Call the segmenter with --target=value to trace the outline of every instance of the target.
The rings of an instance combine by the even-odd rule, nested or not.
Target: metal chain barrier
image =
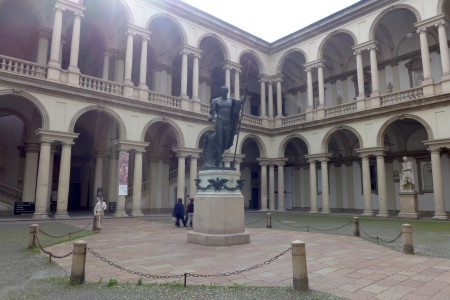
[[[329,231],[333,231],[341,229],[353,223],[353,220],[341,226],[333,228],[328,229],[324,229],[318,228],[311,226],[297,226],[289,224],[284,223],[274,218],[273,219],[283,225],[290,227],[299,229],[304,228],[306,228],[306,231],[309,232],[311,228],[312,229],[318,231],[326,232]]]
[[[72,251],[64,255],[59,256],[54,254],[53,253],[48,251],[44,249],[40,243],[38,236],[35,230],[34,234],[38,243],[40,250],[46,254],[49,255],[49,261],[51,261],[52,257],[58,259],[66,258],[67,257],[71,255],[72,255],[73,252]]]
[[[380,241],[387,244],[396,242],[402,235],[402,231],[400,231],[396,237],[390,240],[387,240],[382,238],[377,235],[378,236],[373,236],[369,234],[362,228],[360,228],[361,232],[365,234],[367,237],[372,239],[376,239],[378,245],[378,241]]]
[[[215,274],[205,274],[187,273],[175,275],[160,275],[144,273],[131,270],[117,264],[107,259],[96,252],[92,248],[87,247],[87,251],[91,253],[96,257],[112,266],[129,273],[135,275],[142,277],[148,278],[159,279],[171,279],[184,278],[184,286],[186,286],[187,277],[203,278],[218,277],[225,277],[238,274],[256,269],[268,265],[282,256],[292,249],[292,247],[290,247],[284,251],[277,255],[261,263],[244,269],[238,270],[231,272],[227,272]]]
[[[59,236],[49,234],[45,232],[41,229],[40,228],[39,233],[41,233],[49,237],[54,238],[62,238],[68,236],[69,236],[69,240],[72,234],[75,234],[85,230],[90,226],[91,226],[92,222],[91,221],[88,225],[81,229],[77,231],[71,232],[63,235],[59,235]]]
[[[255,221],[249,222],[244,224],[246,225],[250,225],[255,224],[261,221],[266,219],[266,216],[263,217]]]

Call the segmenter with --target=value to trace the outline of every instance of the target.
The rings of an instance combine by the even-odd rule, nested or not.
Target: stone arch
[[[259,70],[261,74],[264,74],[265,71],[264,66],[260,57],[252,50],[245,50],[241,52],[238,57],[238,63],[240,62],[243,55],[248,53],[249,54],[250,54],[256,58],[256,65],[257,65]],[[246,66],[241,66],[244,67]]]
[[[426,121],[419,117],[414,115],[408,114],[401,114],[403,115],[396,116],[392,118],[387,121],[381,126],[377,135],[377,147],[379,147],[383,146],[384,141],[384,137],[387,129],[391,124],[398,120],[407,119],[411,119],[416,121],[422,125],[425,129],[427,133],[429,141],[434,139],[433,134],[431,127]]]
[[[203,39],[207,37],[211,37],[217,40],[219,44],[224,55],[224,59],[226,60],[230,60],[230,53],[228,47],[227,47],[225,42],[217,35],[213,33],[206,33],[198,39],[197,46],[198,49],[200,49],[200,45]]]
[[[299,52],[304,57],[306,62],[308,62],[308,57],[306,53],[301,49],[297,48],[292,48],[284,53],[280,59],[279,59],[276,70],[277,73],[281,73],[282,72],[282,68],[286,58],[288,55],[294,52]]]
[[[417,22],[420,22],[422,19],[419,12],[413,7],[409,5],[404,4],[400,4],[398,5],[393,5],[386,9],[380,12],[373,22],[369,30],[369,40],[371,40],[375,39],[375,31],[381,19],[389,12],[396,9],[400,9],[402,8],[406,9],[410,11],[415,15]]]
[[[333,134],[339,131],[343,130],[347,130],[351,132],[357,137],[360,147],[360,148],[364,148],[363,140],[360,134],[357,130],[350,126],[346,125],[342,125],[335,127],[328,131],[325,135],[322,141],[321,148],[322,153],[326,153],[328,150],[328,145]]]
[[[343,29],[339,29],[339,30],[334,31],[327,35],[322,41],[318,49],[318,56],[317,56],[319,59],[322,58],[323,54],[323,50],[326,43],[334,36],[341,33],[349,35],[352,38],[354,45],[358,45],[358,40],[355,34],[352,32],[348,30]]]
[[[32,13],[37,19],[40,26],[44,26],[43,19],[46,18],[42,16],[39,10],[36,6],[38,4],[37,1],[25,1],[27,2],[22,1],[19,5],[23,5],[32,9]]]
[[[240,154],[242,153],[242,149],[244,142],[248,139],[252,139],[257,145],[260,153],[260,157],[267,157],[267,153],[265,145],[261,138],[256,135],[252,133],[251,133],[242,138],[238,145],[238,153]]]
[[[79,118],[85,113],[91,111],[97,110],[105,113],[110,116],[116,121],[117,121],[119,129],[119,139],[122,140],[126,140],[126,128],[124,123],[121,117],[114,111],[109,108],[100,106],[90,106],[81,110],[73,116],[69,126],[69,132],[73,133],[75,128],[75,125]]]
[[[38,99],[34,96],[26,92],[20,91],[18,92],[13,89],[3,89],[5,90],[0,90],[0,96],[9,94],[11,95],[15,95],[20,96],[30,101],[35,106],[41,117],[42,123],[42,129],[44,129],[48,130],[49,128],[49,124],[50,124],[48,112]]]
[[[122,5],[124,9],[126,17],[126,20],[127,18],[129,24],[135,24],[134,21],[134,16],[131,9],[130,9],[129,5],[128,5],[126,0],[118,0]]]
[[[160,117],[154,119],[150,121],[145,125],[141,135],[141,137],[140,141],[143,142],[145,141],[145,136],[149,128],[154,124],[158,122],[162,122],[167,124],[173,127],[176,136],[178,147],[184,147],[185,143],[184,137],[181,128],[172,120],[165,117]]]
[[[299,134],[290,134],[283,139],[279,146],[278,152],[278,156],[281,157],[283,157],[286,149],[286,147],[291,140],[297,138],[298,138],[304,142],[307,147],[307,148],[309,155],[311,152],[311,148],[306,138]]]
[[[196,140],[195,147],[199,149],[200,147],[200,141],[202,137],[205,133],[209,131],[213,131],[215,130],[213,125],[212,125],[210,126],[209,126],[201,130],[197,136]]]
[[[177,30],[180,36],[182,44],[186,44],[188,43],[188,39],[185,31],[183,28],[183,27],[178,20],[167,14],[162,13],[158,13],[153,15],[147,20],[145,27],[147,29],[149,29],[151,24],[156,18],[160,17],[165,18],[169,20],[174,23],[174,24],[178,30]]]

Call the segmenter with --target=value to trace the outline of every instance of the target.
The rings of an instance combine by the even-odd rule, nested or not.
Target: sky
[[[356,0],[277,0],[273,1],[253,0],[181,0],[224,21],[250,33],[268,42],[272,42],[301,29],[359,1]]]

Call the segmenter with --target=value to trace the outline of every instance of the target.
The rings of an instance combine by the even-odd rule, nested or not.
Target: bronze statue
[[[233,145],[234,137],[238,132],[240,124],[240,115],[241,109],[245,102],[248,86],[246,85],[244,94],[240,100],[227,97],[228,91],[228,87],[224,86],[221,87],[221,96],[216,98],[211,101],[210,111],[208,119],[210,123],[213,119],[215,114],[217,115],[216,119],[215,130],[214,134],[209,134],[205,136],[204,156],[205,162],[205,168],[223,168],[222,159],[223,153]]]

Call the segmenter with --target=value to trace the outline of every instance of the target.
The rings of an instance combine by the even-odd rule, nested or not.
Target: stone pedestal
[[[199,184],[197,193],[195,196],[195,207],[193,225],[193,231],[188,233],[188,242],[208,246],[229,246],[233,245],[246,244],[250,242],[250,235],[245,230],[244,198],[239,188],[240,173],[234,170],[220,170],[203,170],[199,172]],[[221,181],[224,179],[228,181]]]
[[[418,219],[420,215],[419,216],[418,209],[418,200],[417,193],[414,191],[401,191],[400,193],[399,191],[400,199],[400,212],[397,217],[405,218]]]

